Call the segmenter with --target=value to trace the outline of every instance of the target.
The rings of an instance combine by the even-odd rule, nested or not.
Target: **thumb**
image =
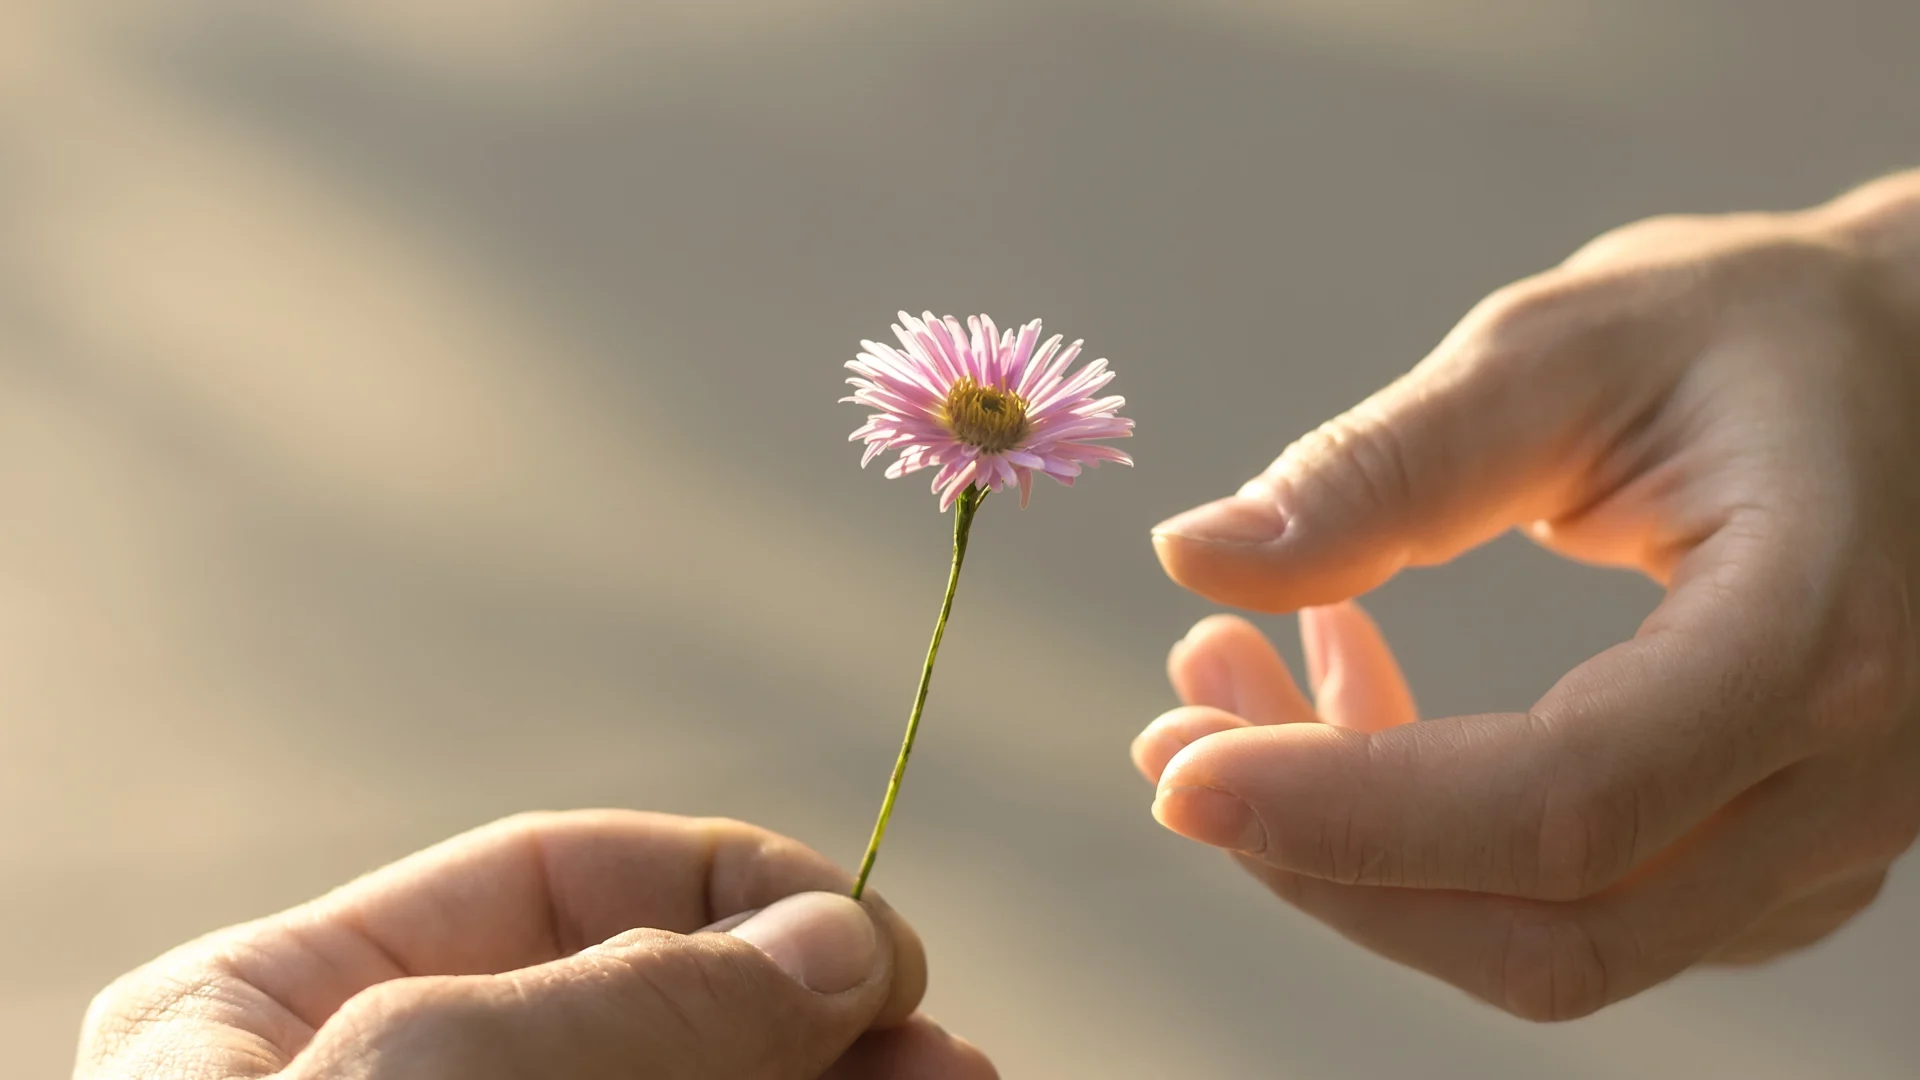
[[[580,1080],[639,1076],[696,1080],[814,1080],[890,1007],[894,946],[864,906],[842,895],[815,892],[787,897],[743,919],[736,917],[692,936],[650,929],[631,930],[567,958],[501,975],[403,979],[381,984],[351,1000],[325,1027],[287,1073],[290,1079],[348,1074],[371,1078],[496,1078],[561,1075]]]
[[[1523,521],[1557,516],[1578,505],[1569,480],[1585,473],[1583,461],[1631,404],[1613,399],[1612,390],[1635,385],[1616,365],[1585,362],[1599,349],[1609,349],[1607,299],[1556,274],[1511,287],[1481,303],[1422,363],[1385,389],[1291,445],[1265,472],[1232,495],[1175,516],[1154,529],[1155,548],[1167,572],[1179,583],[1217,602],[1274,613],[1333,603],[1377,587],[1404,566],[1441,563]]]

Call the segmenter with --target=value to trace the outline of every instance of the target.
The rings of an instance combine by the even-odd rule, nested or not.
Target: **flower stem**
[[[942,638],[950,615],[974,516],[987,493],[983,488],[969,485],[956,502],[952,564],[943,599],[923,668],[901,748],[891,774],[882,805],[858,872],[851,896],[857,900],[862,897],[890,819],[920,724]]]

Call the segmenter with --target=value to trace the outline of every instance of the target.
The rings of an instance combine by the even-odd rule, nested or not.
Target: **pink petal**
[[[960,453],[947,462],[933,480],[932,489],[937,492],[953,483],[954,478],[964,473],[969,476],[973,475],[977,466],[977,457],[969,452],[972,448],[962,448]]]
[[[870,389],[860,389],[848,400],[884,412],[903,415],[937,415],[935,408],[882,390]]]
[[[1017,476],[1012,465],[1002,455],[994,457],[992,464],[997,474],[994,484],[995,490],[1017,483]]]
[[[1057,405],[1086,397],[1113,379],[1112,373],[1105,371],[1106,363],[1105,359],[1097,359],[1084,367],[1073,376],[1040,396],[1038,400],[1030,404],[1030,415],[1048,412]]]
[[[930,312],[927,316],[929,328],[938,336],[950,351],[951,358],[958,370],[960,378],[978,379],[973,357],[967,345],[965,332],[955,317],[949,316],[936,321]]]
[[[992,384],[992,358],[991,343],[984,339],[980,316],[970,316],[967,321],[968,331],[967,341],[974,366],[976,383],[984,386]]]
[[[1053,398],[1063,384],[1063,374],[1080,353],[1083,343],[1076,339],[1055,356],[1036,383],[1029,397],[1030,413],[1042,402]]]
[[[949,482],[941,497],[940,509],[943,513],[952,506],[962,492],[972,483],[980,468],[979,458],[968,460]]]
[[[870,369],[863,372],[917,385],[929,394],[942,395],[935,372],[926,364],[889,346],[871,341],[861,341],[864,352],[846,366],[855,370]]]
[[[1133,463],[1125,452],[1093,441],[1129,437],[1134,421],[1117,414],[1126,401],[1118,396],[1094,396],[1115,377],[1102,358],[1072,371],[1083,344],[1077,340],[1062,349],[1060,334],[1043,339],[1040,319],[1003,330],[985,313],[962,320],[926,312],[918,318],[902,311],[892,330],[900,346],[863,340],[861,352],[845,365],[854,375],[846,380],[853,392],[843,400],[865,406],[871,412],[848,439],[862,443],[863,468],[891,449],[899,454],[884,472],[894,478],[934,467],[931,485],[945,511],[973,484],[990,491],[1019,486],[1023,507],[1030,499],[1034,473],[1043,471],[1069,487],[1084,468],[1106,462]],[[943,417],[947,395],[959,379],[1017,394],[1025,405],[1028,429],[1019,447],[988,455],[956,438]]]
[[[983,369],[986,376],[985,385],[998,387],[1004,385],[1002,378],[1002,359],[1000,347],[1000,334],[990,317],[983,314],[977,318],[974,328],[983,356]]]
[[[1091,464],[1101,461],[1109,461],[1131,466],[1133,462],[1130,456],[1116,448],[1104,445],[1084,444],[1071,444],[1061,448],[1061,454],[1070,456],[1075,460]]]
[[[1112,418],[1102,417],[1093,417],[1054,422],[1044,426],[1036,425],[1028,442],[1030,448],[1044,442],[1081,441],[1086,439],[1104,437],[1124,437],[1113,429]]]
[[[1055,334],[1046,340],[1029,360],[1021,380],[1016,387],[1016,392],[1024,400],[1030,400],[1036,388],[1040,383],[1049,361],[1062,340],[1061,335]],[[1033,325],[1038,328],[1039,324],[1037,320]]]
[[[956,363],[951,349],[944,346],[935,330],[939,323],[929,324],[931,313],[926,320],[917,319],[901,311],[900,318],[904,326],[896,325],[893,330],[913,358],[935,377],[936,385],[946,387],[958,380],[965,373]]]
[[[1035,343],[1038,339],[1040,324],[1039,320],[1033,320],[1021,327],[1011,347],[1010,356],[1004,376],[1006,386],[1017,394],[1026,381]]]

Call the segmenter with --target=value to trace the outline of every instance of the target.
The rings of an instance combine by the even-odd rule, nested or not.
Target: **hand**
[[[1136,760],[1158,787],[1155,816],[1174,832],[1230,850],[1283,898],[1361,944],[1531,1020],[1577,1018],[1707,961],[1758,961],[1823,938],[1868,904],[1920,826],[1920,746],[1912,585],[1920,568],[1920,172],[1800,214],[1653,219],[1602,237],[1555,269],[1490,296],[1408,375],[1294,445],[1237,494],[1170,519],[1154,533],[1159,556],[1173,579],[1218,602],[1272,612],[1300,609],[1320,705],[1317,717],[1259,633],[1240,620],[1205,620],[1172,652],[1171,675],[1187,707],[1158,718],[1135,745]],[[1567,558],[1640,570],[1666,586],[1666,597],[1633,638],[1575,668],[1526,712],[1414,721],[1412,700],[1378,631],[1345,601],[1408,567],[1441,563],[1515,526]]]
[[[500,1080],[526,1078],[670,1077],[679,1080],[810,1080],[817,1077],[988,1080],[997,1074],[982,1055],[913,1011],[926,985],[923,950],[911,928],[883,904],[845,899],[850,880],[816,853],[790,840],[741,823],[619,811],[516,816],[442,843],[297,908],[190,942],[120,979],[94,1000],[83,1029],[75,1080],[235,1077]]]

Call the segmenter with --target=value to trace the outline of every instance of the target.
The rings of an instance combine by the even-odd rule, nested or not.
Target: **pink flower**
[[[953,317],[938,319],[929,312],[918,320],[902,311],[893,329],[902,347],[866,341],[858,358],[847,363],[855,393],[845,400],[877,410],[849,439],[866,443],[862,467],[886,450],[898,448],[901,454],[885,471],[890,479],[938,465],[932,485],[945,512],[971,484],[987,492],[1018,483],[1023,507],[1030,497],[1033,473],[1042,472],[1069,486],[1084,467],[1107,460],[1132,465],[1128,454],[1090,441],[1130,436],[1134,421],[1116,415],[1125,398],[1093,396],[1114,378],[1104,359],[1096,359],[1070,375],[1066,372],[1082,348],[1079,340],[1061,349],[1058,334],[1037,345],[1041,324],[1037,319],[1018,329],[998,332],[988,316],[969,317],[966,329]]]

